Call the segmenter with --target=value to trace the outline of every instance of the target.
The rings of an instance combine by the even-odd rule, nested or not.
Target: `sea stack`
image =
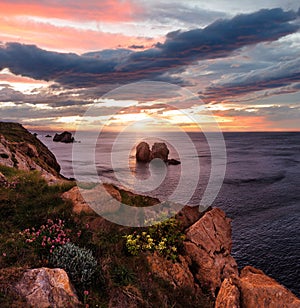
[[[150,148],[147,142],[142,142],[141,143],[140,142],[136,148],[136,160],[139,162],[145,162],[143,163],[149,162],[151,158],[150,159],[151,153]]]
[[[152,160],[157,158],[162,160],[169,165],[177,165],[181,163],[181,162],[175,159],[168,159],[169,151],[168,146],[164,143],[154,143],[151,149],[151,151],[148,143],[143,141],[144,142],[139,143],[136,148],[136,160],[137,162],[148,163]]]
[[[74,138],[70,132],[64,131],[63,133],[59,134],[56,133],[53,139],[54,142],[57,142],[70,143],[74,142]]]

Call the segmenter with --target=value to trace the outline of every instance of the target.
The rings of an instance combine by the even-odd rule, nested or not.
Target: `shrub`
[[[88,287],[91,284],[93,276],[96,272],[97,268],[97,261],[93,256],[91,251],[83,248],[81,248],[72,243],[68,243],[64,245],[56,248],[51,255],[49,260],[51,265],[55,267],[63,268],[68,274],[71,280],[76,286],[84,288]]]
[[[156,251],[167,258],[175,261],[178,257],[178,251],[181,247],[183,241],[185,237],[180,228],[180,224],[175,218],[171,218],[164,221],[149,227],[147,231],[139,232],[140,233],[135,232],[131,234],[125,236],[126,240],[126,247],[129,253],[133,255],[137,255],[143,251]]]

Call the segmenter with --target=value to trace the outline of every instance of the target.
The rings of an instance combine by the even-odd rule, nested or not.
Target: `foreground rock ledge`
[[[74,289],[70,282],[67,273],[62,269],[51,269],[43,267],[44,268],[31,269],[26,271],[20,281],[15,285],[15,289],[18,294],[26,299],[26,301],[31,307],[42,308],[46,308],[51,307],[55,308],[64,307],[80,307],[81,304],[78,299]]]

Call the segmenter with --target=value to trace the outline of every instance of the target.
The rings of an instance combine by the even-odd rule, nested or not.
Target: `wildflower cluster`
[[[131,234],[125,236],[126,242],[126,247],[129,253],[133,255],[137,255],[143,251],[149,251],[153,252],[156,251],[160,254],[174,261],[178,258],[178,251],[181,247],[185,237],[183,233],[181,232],[179,222],[175,218],[171,218],[156,224],[148,228],[148,230],[139,233],[135,232]]]
[[[48,219],[46,224],[42,225],[36,230],[35,228],[27,229],[20,233],[21,235],[25,237],[25,241],[32,244],[41,254],[48,253],[52,253],[55,248],[62,245],[67,244],[70,240],[69,235],[71,230],[65,229],[64,221],[59,218],[56,222],[50,219]]]

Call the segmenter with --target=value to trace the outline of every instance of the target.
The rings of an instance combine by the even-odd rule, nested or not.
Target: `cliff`
[[[235,260],[231,255],[231,221],[219,208],[209,208],[206,212],[200,213],[197,208],[185,207],[175,217],[174,221],[157,229],[151,228],[134,229],[114,224],[95,213],[85,201],[76,186],[72,188],[73,183],[56,181],[49,186],[49,179],[59,179],[59,166],[53,154],[34,136],[18,124],[0,122],[0,269],[0,307],[80,307],[84,305],[107,307],[208,307],[213,308],[300,307],[300,300],[283,286],[259,270],[249,266],[239,271]],[[74,273],[68,268],[75,258],[71,258],[65,265],[64,269],[51,269],[52,243],[49,250],[45,250],[44,232],[52,221],[55,228],[48,232],[46,238],[51,242],[53,230],[59,230],[59,236],[53,245],[64,236],[79,247],[89,248],[98,264],[97,270],[89,284],[83,285],[72,279]],[[107,212],[120,211],[114,200],[133,206],[149,206],[156,204],[159,200],[145,196],[141,196],[109,184],[104,184],[106,194],[102,196],[101,191],[94,187],[89,189],[89,195],[95,197],[103,203]],[[144,236],[149,231],[151,242],[156,234],[163,236],[167,235],[159,244],[167,242],[178,243],[173,238],[179,234],[181,239],[176,246],[171,246],[165,250],[160,250],[153,246],[148,250],[138,250],[132,254],[128,249],[126,239],[133,236]],[[24,239],[24,232],[35,234],[29,241]],[[85,266],[86,261],[75,267]],[[133,248],[139,249],[138,242]],[[175,251],[173,259],[169,257]]]
[[[232,243],[231,234],[231,221],[222,210],[215,208],[209,208],[205,213],[199,213],[198,208],[186,206],[175,216],[181,225],[185,238],[182,249],[175,263],[156,253],[146,254],[147,265],[152,273],[169,284],[178,292],[188,291],[195,301],[193,305],[200,307],[230,308],[283,307],[300,307],[300,301],[294,294],[258,269],[248,266],[239,271],[237,264],[231,254]],[[93,212],[81,197],[77,187],[75,187],[63,196],[72,200],[74,212],[88,214]],[[113,224],[100,217],[88,220],[91,227],[96,229],[100,226],[109,233]],[[111,185],[106,185],[106,190],[120,201],[124,201],[119,193],[117,188]],[[127,302],[130,307],[139,307],[139,302]],[[135,195],[127,191],[128,195],[125,200]],[[122,307],[124,306],[115,304],[110,307]],[[112,303],[115,295],[112,293]],[[178,304],[173,307],[182,307]],[[153,204],[156,200],[149,201]],[[145,307],[149,307],[144,303]]]
[[[20,124],[16,123],[0,122],[0,164],[6,166],[28,171],[33,170],[40,171],[47,180],[54,180],[59,177],[60,167],[54,155],[42,142],[29,132]]]

